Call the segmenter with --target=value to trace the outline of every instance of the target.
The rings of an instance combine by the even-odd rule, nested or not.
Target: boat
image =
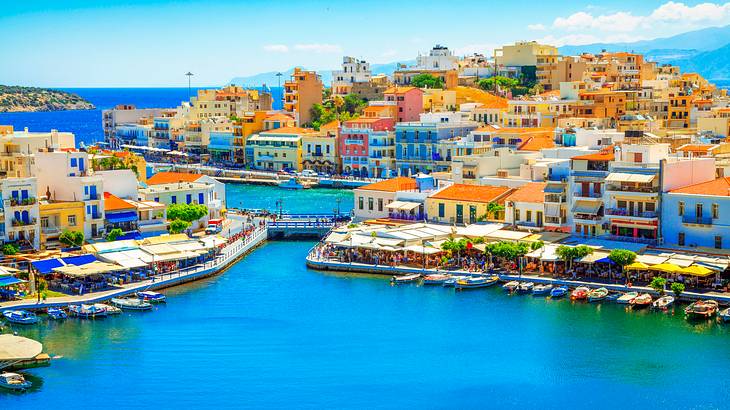
[[[605,287],[601,287],[596,289],[590,290],[587,296],[587,300],[590,302],[596,302],[604,300],[608,295],[608,291]]]
[[[491,286],[497,283],[499,279],[499,277],[495,275],[491,276],[483,276],[471,277],[463,279],[458,280],[455,284],[455,289],[483,288]]]
[[[22,310],[16,310],[12,311],[3,311],[2,313],[5,318],[10,322],[16,324],[34,324],[38,322],[37,316],[33,313],[28,311]]]
[[[534,285],[532,292],[533,295],[546,295],[550,294],[553,289],[553,285],[551,284],[536,284],[538,285]]]
[[[297,178],[292,177],[286,181],[282,182],[278,184],[278,187],[284,189],[295,190],[304,189],[305,187],[304,185],[299,182]]]
[[[655,309],[666,309],[674,303],[675,298],[672,296],[664,296],[659,298],[652,303],[652,307]]]
[[[59,320],[68,318],[68,316],[66,312],[62,309],[60,308],[50,307],[47,309],[47,313],[50,318],[55,320]]]
[[[107,314],[106,310],[102,307],[95,305],[91,305],[83,304],[81,305],[70,305],[68,309],[70,314],[77,317],[84,318],[88,318],[105,317]]]
[[[520,282],[517,288],[517,292],[520,293],[528,293],[532,292],[534,285],[532,282]]]
[[[114,315],[121,314],[122,310],[116,307],[111,305],[98,303],[99,304],[94,304],[93,306],[99,309],[103,309],[105,311],[106,315]]]
[[[403,283],[408,283],[417,281],[421,276],[420,274],[411,274],[409,275],[392,276],[391,281],[391,283],[396,283],[394,284]]]
[[[111,298],[111,304],[123,310],[148,310],[152,309],[152,304],[143,300],[136,298]]]
[[[688,318],[708,318],[716,314],[718,309],[718,302],[711,300],[702,300],[694,302],[685,308],[685,313]]]
[[[2,372],[0,375],[0,387],[11,390],[22,391],[26,390],[32,387],[32,383],[26,380],[21,374],[9,372]]]
[[[605,300],[608,301],[615,301],[623,294],[616,292],[612,293],[610,293],[606,296]]]
[[[470,277],[468,276],[450,276],[450,278],[443,282],[443,286],[446,287],[455,287],[457,281],[464,279],[468,279]]]
[[[160,293],[151,291],[143,291],[141,292],[137,292],[136,296],[137,295],[139,299],[152,303],[161,303],[166,302],[166,296]]]
[[[426,285],[442,285],[448,280],[452,277],[451,276],[446,274],[430,274],[432,275],[427,275],[423,277],[423,284]]]
[[[638,292],[628,292],[616,298],[616,303],[621,304],[629,304],[632,300],[638,296],[639,296]]]
[[[550,292],[550,297],[553,298],[560,298],[565,297],[568,293],[569,289],[567,286],[563,285],[558,287],[553,288]]]
[[[501,286],[501,287],[509,292],[512,292],[516,290],[518,288],[519,284],[519,282],[517,281],[510,281]]]
[[[637,308],[644,308],[652,305],[652,300],[653,300],[651,295],[647,293],[643,293],[632,300],[630,302],[631,307],[636,309]]]
[[[587,299],[590,289],[587,287],[583,286],[579,286],[571,292],[571,300],[583,300]]]
[[[721,311],[718,314],[719,317],[722,322],[730,322],[730,308],[726,308]]]

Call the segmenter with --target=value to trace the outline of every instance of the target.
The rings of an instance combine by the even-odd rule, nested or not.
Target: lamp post
[[[192,98],[191,97],[191,78],[194,74],[191,72],[189,71],[185,74],[188,78],[188,99]]]

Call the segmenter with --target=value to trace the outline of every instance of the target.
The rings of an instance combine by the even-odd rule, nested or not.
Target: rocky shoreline
[[[91,110],[96,108],[93,104],[76,94],[57,90],[32,87],[10,86],[0,85],[0,112],[26,112],[49,111],[76,110]]]

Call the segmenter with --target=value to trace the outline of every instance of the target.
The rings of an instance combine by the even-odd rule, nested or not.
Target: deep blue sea
[[[382,408],[583,408],[602,409],[633,408],[730,409],[730,327],[710,321],[687,323],[679,309],[671,312],[629,311],[613,303],[591,304],[526,296],[508,296],[498,288],[460,292],[438,287],[390,286],[386,277],[336,274],[306,269],[303,259],[314,242],[271,242],[261,247],[221,275],[200,282],[167,290],[168,303],[145,313],[125,313],[117,317],[87,321],[43,322],[37,326],[4,328],[42,341],[47,352],[60,356],[50,367],[26,372],[37,387],[25,394],[0,393],[0,409],[114,409],[343,408],[359,409]],[[234,206],[274,209],[278,198],[290,212],[331,212],[340,198],[343,213],[352,207],[351,191],[311,190],[293,192],[271,187],[229,185],[227,200]],[[99,135],[98,113],[62,112],[10,116],[33,129],[85,130]],[[161,97],[151,90],[99,90],[81,94],[103,107],[125,102],[144,106],[173,105],[188,92],[165,89]],[[8,115],[0,115],[0,123],[7,122]]]

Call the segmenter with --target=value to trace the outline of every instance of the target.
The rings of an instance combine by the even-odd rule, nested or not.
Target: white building
[[[8,178],[0,180],[0,187],[2,199],[2,223],[0,223],[0,238],[4,242],[17,242],[21,245],[29,244],[35,249],[39,249],[40,241],[39,205],[37,198],[37,178]]]
[[[436,45],[430,50],[428,55],[419,55],[417,58],[416,69],[436,70],[447,70],[458,69],[458,57],[454,56],[452,52],[446,46]]]
[[[332,71],[332,91],[333,95],[339,95],[343,96],[350,93],[353,83],[366,83],[370,81],[372,77],[369,63],[350,56],[343,57],[342,70],[338,70]]]

